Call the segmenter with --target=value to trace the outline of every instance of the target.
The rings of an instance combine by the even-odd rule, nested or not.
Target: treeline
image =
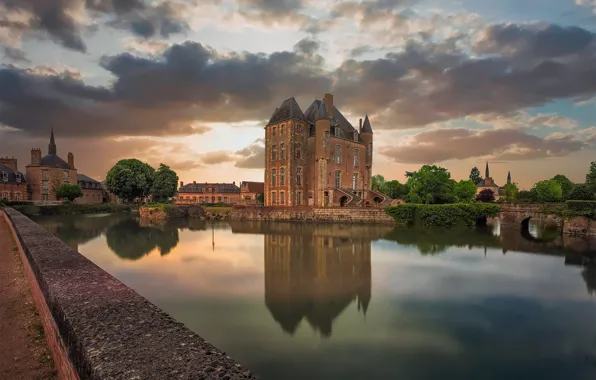
[[[480,202],[487,203],[494,202],[501,195],[500,202],[540,203],[559,202],[570,200],[596,200],[596,163],[592,161],[584,184],[576,184],[569,180],[565,175],[559,174],[550,179],[537,182],[530,190],[519,190],[517,183],[510,183],[503,185],[502,195],[490,189],[485,189],[477,194],[477,184],[483,180],[477,167],[471,169],[469,179],[457,181],[451,178],[451,174],[447,169],[434,165],[424,165],[417,171],[405,173],[407,181],[403,184],[396,180],[386,180],[382,175],[375,175],[372,179],[372,189],[395,199],[400,199],[409,203],[422,204],[443,204]]]

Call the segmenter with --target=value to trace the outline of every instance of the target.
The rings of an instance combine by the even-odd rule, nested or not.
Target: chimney
[[[361,117],[359,120],[359,133],[361,133],[362,132],[363,120]]]
[[[235,181],[233,181],[233,185],[235,185]]]
[[[69,152],[68,155],[68,165],[72,168],[70,169],[75,169],[74,162],[74,156],[72,152]]]
[[[332,117],[331,118],[334,116],[333,107],[333,95],[329,93],[326,93],[324,96],[324,101],[325,107],[327,111],[328,117]]]
[[[0,163],[5,165],[11,168],[16,171],[18,170],[17,167],[17,159],[13,157],[11,158],[7,157],[0,157]]]
[[[183,187],[184,186],[184,182],[182,181],[180,181],[180,187]]]
[[[31,164],[34,165],[39,165],[41,161],[41,150],[39,149],[32,149],[31,152]]]
[[[193,181],[193,184],[196,185],[196,181]]]

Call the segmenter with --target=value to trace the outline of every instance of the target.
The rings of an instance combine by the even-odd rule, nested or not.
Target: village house
[[[2,157],[0,159],[0,201],[3,200],[15,201],[28,200],[27,183],[25,175],[18,171],[17,160],[16,158]]]
[[[258,199],[264,192],[264,182],[257,182],[243,181],[240,186],[241,192],[241,203],[245,205],[257,205],[262,203]]]
[[[82,190],[83,196],[76,199],[74,203],[87,204],[92,204],[103,203],[107,197],[106,191],[104,189],[101,183],[85,175],[81,174],[77,174],[77,182]]]
[[[195,181],[185,185],[181,181],[177,196],[174,199],[175,203],[192,204],[199,204],[206,203],[213,204],[217,203],[232,204],[239,204],[241,199],[241,189],[234,183],[198,183]]]
[[[281,207],[296,206],[323,207],[343,206],[357,207],[389,205],[392,201],[388,197],[372,190],[373,140],[373,130],[368,116],[360,120],[358,129],[354,128],[334,104],[333,94],[325,94],[322,100],[315,100],[304,113],[293,97],[285,100],[274,112],[265,129],[265,205]]]
[[[495,200],[497,200],[503,196],[504,196],[504,188],[496,184],[493,180],[494,179],[490,176],[489,165],[487,161],[485,171],[485,178],[476,185],[477,187],[476,194],[479,194],[482,190],[489,189],[494,192]],[[508,184],[511,183],[511,174],[512,173],[508,172],[507,181]]]

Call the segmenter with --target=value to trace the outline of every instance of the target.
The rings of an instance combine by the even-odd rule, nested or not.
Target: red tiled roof
[[[264,183],[262,182],[254,182],[244,181],[246,182],[242,182],[241,188],[243,192],[256,193],[260,194],[264,193]],[[247,190],[245,186],[245,185],[247,185]]]

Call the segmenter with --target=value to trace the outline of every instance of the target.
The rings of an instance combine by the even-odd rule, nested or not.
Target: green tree
[[[260,193],[262,194],[258,194],[256,198],[259,203],[264,204],[264,194]]]
[[[528,203],[534,202],[536,201],[535,192],[533,188],[531,191],[523,190],[520,191],[517,198],[519,202]]]
[[[382,188],[385,183],[385,178],[381,175],[376,175],[372,176],[372,186],[371,186],[373,191],[381,192]]]
[[[168,166],[161,163],[159,167],[155,173],[155,178],[151,190],[152,199],[156,201],[161,202],[165,201],[174,196],[177,191],[178,183],[178,177],[175,171],[174,171]]]
[[[495,198],[494,191],[490,189],[482,189],[476,196],[476,200],[479,202],[489,203],[495,201]]]
[[[417,172],[407,172],[408,180],[406,184],[409,189],[408,197],[410,202],[430,204],[442,204],[455,202],[456,198],[453,191],[455,183],[447,169],[433,165],[424,165]]]
[[[554,176],[551,180],[556,181],[561,187],[563,200],[566,200],[573,189],[575,185],[566,176],[559,174]]]
[[[592,191],[592,192],[596,192],[596,161],[592,162],[591,163],[590,168],[588,173],[586,174],[586,178],[585,183],[589,186]]]
[[[573,189],[569,194],[567,199],[570,200],[596,200],[596,196],[595,195],[592,191],[589,186],[584,184],[579,184],[581,185],[575,185]]]
[[[457,198],[459,202],[467,203],[471,202],[474,198],[477,190],[476,184],[471,180],[461,180],[455,184],[454,189],[454,193]]]
[[[393,199],[400,199],[406,196],[409,190],[405,184],[401,184],[398,180],[392,180],[390,181],[386,181],[381,188],[380,191],[382,193]]]
[[[518,197],[520,193],[516,183],[506,183],[503,188],[505,194],[505,198],[507,202],[511,202],[515,201]]]
[[[475,185],[482,181],[483,179],[480,174],[479,168],[475,167],[473,169],[472,167],[469,177],[470,181],[472,181]]]
[[[60,199],[66,199],[71,202],[78,198],[83,196],[83,192],[78,184],[68,184],[66,183],[59,186],[56,191],[56,196]]]
[[[551,180],[545,180],[539,182],[534,185],[533,190],[535,190],[538,202],[560,202],[563,198],[563,192],[561,186],[557,181]]]
[[[155,170],[149,165],[137,159],[124,159],[119,161],[111,168],[107,174],[105,184],[108,191],[127,201],[131,202],[138,198],[143,199],[149,195],[155,178]]]

